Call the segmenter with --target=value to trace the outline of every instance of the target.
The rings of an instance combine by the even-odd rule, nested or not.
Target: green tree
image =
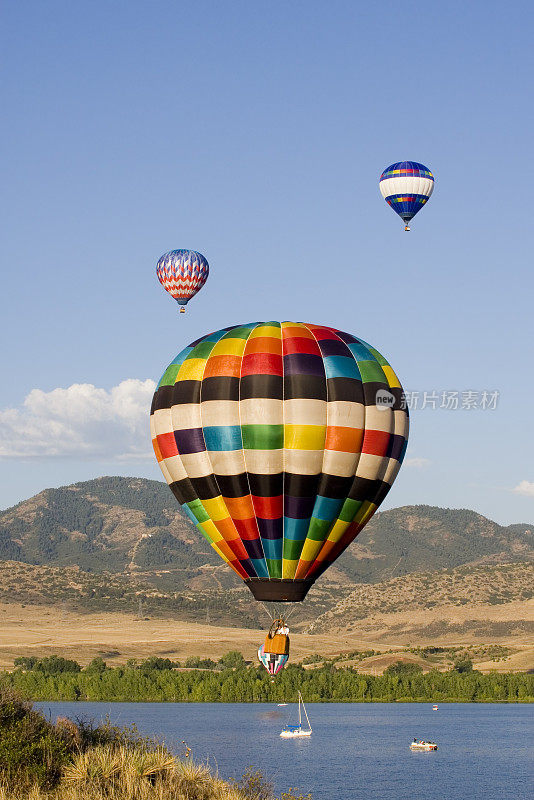
[[[95,657],[86,667],[84,671],[85,673],[90,674],[92,673],[101,674],[106,670],[107,666],[106,662],[100,657]]]
[[[234,650],[228,652],[220,658],[218,663],[221,667],[226,668],[231,668],[236,669],[241,668],[246,666],[246,662],[243,656],[240,651]]]
[[[138,666],[146,674],[147,674],[154,670],[170,670],[180,665],[167,658],[162,658],[153,656],[147,659]]]
[[[76,661],[68,659],[55,655],[54,655],[40,659],[35,665],[34,669],[51,675],[55,674],[71,672],[81,672],[81,666]]]
[[[419,674],[423,672],[422,666],[418,664],[402,661],[399,660],[392,664],[385,670],[385,674],[390,675],[403,676]]]
[[[17,657],[14,661],[14,666],[19,667],[25,670],[32,670],[35,666],[38,661],[38,657]]]
[[[473,664],[471,659],[466,656],[460,656],[454,663],[453,670],[459,673],[468,673],[473,671]]]

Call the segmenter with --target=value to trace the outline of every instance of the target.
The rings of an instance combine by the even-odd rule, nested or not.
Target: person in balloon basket
[[[264,645],[264,652],[274,655],[289,655],[289,648],[290,644],[288,627],[283,619],[276,619],[272,624],[270,629],[266,637]]]

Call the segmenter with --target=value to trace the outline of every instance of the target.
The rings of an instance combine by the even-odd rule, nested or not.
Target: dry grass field
[[[264,633],[259,630],[208,625],[160,618],[140,619],[133,614],[115,613],[79,613],[51,606],[27,606],[19,604],[0,604],[0,666],[10,668],[17,656],[56,654],[75,659],[84,665],[99,654],[111,665],[123,664],[130,658],[142,659],[155,655],[183,661],[189,656],[201,656],[216,659],[230,650],[240,650],[247,660],[253,660]],[[377,674],[400,657],[419,662],[417,656],[401,653],[407,647],[439,646],[443,647],[494,644],[504,645],[512,651],[505,659],[475,661],[475,666],[485,671],[494,670],[502,671],[534,669],[534,601],[522,601],[506,604],[473,606],[442,606],[438,609],[415,609],[410,612],[375,614],[352,623],[349,630],[328,632],[328,623],[318,632],[311,634],[293,632],[291,638],[292,658],[296,661],[315,653],[328,657],[357,650],[374,650],[384,653],[365,660],[359,667]]]
[[[261,603],[251,603],[246,591],[207,592],[198,591],[182,594],[143,585],[125,575],[88,573],[73,568],[45,567],[5,561],[0,563],[0,667],[11,667],[16,656],[59,654],[85,664],[100,655],[111,665],[124,663],[131,658],[142,660],[150,656],[166,657],[183,662],[190,656],[209,657],[215,660],[230,650],[240,650],[247,661],[254,661],[270,619]],[[425,668],[449,668],[452,654],[423,658],[407,649],[427,647],[458,648],[476,647],[472,654],[476,668],[501,671],[534,669],[534,624],[533,565],[529,563],[471,565],[428,573],[414,573],[378,583],[356,585],[352,590],[327,584],[314,590],[306,602],[296,607],[290,621],[293,662],[315,654],[328,658],[357,651],[376,651],[364,661],[353,658],[354,666],[377,675],[400,657],[420,663]],[[486,649],[491,645],[501,646],[494,652]],[[339,665],[352,663],[344,656]]]
[[[240,650],[248,661],[254,659],[265,634],[259,630],[212,626],[167,619],[140,619],[132,614],[110,613],[80,614],[51,607],[22,606],[17,604],[0,604],[0,667],[10,667],[17,656],[56,654],[75,659],[83,665],[99,654],[111,665],[123,664],[130,658],[142,659],[155,655],[182,661],[189,656],[202,656],[216,659],[230,650]],[[295,634],[292,638],[292,653],[297,660],[316,651],[326,655],[334,655],[344,650],[357,648],[368,649],[375,644],[367,640],[359,642],[356,637]]]

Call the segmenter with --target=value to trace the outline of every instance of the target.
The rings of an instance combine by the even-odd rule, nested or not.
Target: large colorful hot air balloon
[[[158,260],[156,268],[157,277],[164,288],[177,302],[181,306],[180,313],[185,313],[185,307],[190,299],[204,286],[209,274],[209,266],[205,257],[197,251],[178,249],[166,253]]]
[[[405,221],[405,230],[410,231],[409,223],[411,220],[426,203],[432,194],[434,186],[434,178],[430,170],[425,166],[417,162],[405,161],[392,164],[384,170],[380,178],[379,186],[382,195],[391,208]]]
[[[223,559],[242,577],[258,601],[302,601],[314,582],[357,536],[389,491],[403,459],[408,435],[408,418],[399,381],[383,355],[357,337],[326,326],[289,322],[264,322],[233,326],[205,336],[185,348],[169,365],[159,383],[152,404],[151,427],[154,450],[165,478],[187,515]]]

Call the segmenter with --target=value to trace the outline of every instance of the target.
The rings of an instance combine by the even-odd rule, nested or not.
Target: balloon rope
[[[271,613],[269,609],[265,604],[266,603],[261,602],[261,604],[265,610],[271,621],[274,621],[274,618]]]
[[[291,617],[297,609],[297,607],[295,604],[293,607],[285,618],[286,620],[287,623]]]

